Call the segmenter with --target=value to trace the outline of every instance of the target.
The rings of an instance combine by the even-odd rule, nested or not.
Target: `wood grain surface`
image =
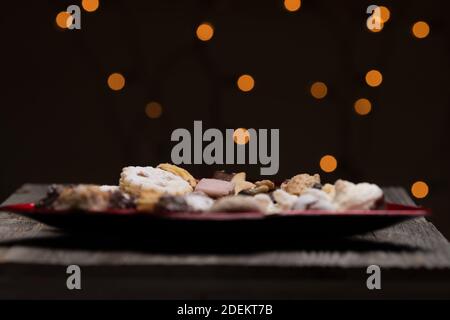
[[[70,236],[24,217],[2,212],[0,216],[0,298],[252,298],[377,297],[450,297],[450,245],[433,224],[423,218],[412,220],[375,232],[347,239],[322,241],[285,239],[280,235],[279,239],[233,238],[232,231],[225,240],[197,238],[189,239],[155,239],[150,236],[146,240],[124,239],[120,237],[86,236]],[[44,195],[47,186],[26,184],[15,193],[4,204],[35,201]],[[71,264],[79,265],[83,271],[83,290],[75,292],[65,288],[65,268]],[[377,293],[367,290],[365,282],[367,277],[366,268],[372,264],[379,265],[383,271],[384,289]],[[402,188],[386,188],[385,193],[389,201],[406,204],[414,204]]]

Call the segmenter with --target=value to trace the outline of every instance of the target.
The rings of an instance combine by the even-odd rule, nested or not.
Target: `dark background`
[[[233,128],[280,128],[280,171],[276,179],[281,180],[301,172],[320,172],[319,161],[324,154],[332,154],[338,159],[338,169],[331,174],[321,173],[322,180],[332,182],[339,177],[357,181],[370,181],[382,185],[400,185],[409,190],[414,181],[425,180],[431,188],[428,197],[417,202],[434,210],[433,220],[446,235],[450,236],[449,173],[449,78],[450,26],[448,1],[334,1],[304,0],[299,11],[291,13],[284,9],[282,0],[217,1],[100,1],[100,8],[91,14],[82,10],[82,30],[62,30],[54,24],[57,13],[80,1],[10,1],[3,3],[0,12],[1,57],[0,176],[0,198],[4,199],[24,182],[88,182],[117,184],[121,167],[128,165],[156,165],[170,160],[170,133],[180,127],[192,129],[194,120],[203,120],[204,127]],[[381,32],[373,33],[366,28],[366,7],[371,4],[384,5],[390,9],[391,17]],[[215,32],[211,41],[201,42],[195,36],[196,27],[205,20],[214,24]],[[250,73],[256,81],[255,89],[245,94],[236,88],[236,78],[243,73]],[[431,27],[430,36],[420,40],[411,35],[411,25],[418,20],[425,20]],[[363,97],[372,100],[373,110],[367,117],[358,116],[353,109],[354,100]],[[107,78],[113,71],[125,75],[126,84],[123,90],[116,92],[107,88]],[[383,75],[383,85],[373,89],[365,83],[364,76],[370,69],[379,69]],[[313,99],[309,90],[314,81],[324,81],[328,87],[328,95],[322,100]],[[159,101],[163,107],[162,117],[150,120],[143,110],[149,101]],[[206,166],[187,167],[196,175],[209,175],[215,168]],[[226,168],[230,170],[247,170],[253,178],[258,178],[259,166]]]

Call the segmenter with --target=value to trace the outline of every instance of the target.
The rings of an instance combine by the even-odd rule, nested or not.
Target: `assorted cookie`
[[[79,210],[102,211],[112,209],[122,209],[135,208],[135,198],[134,196],[120,190],[119,187],[113,186],[108,186],[86,185],[81,184],[79,185],[53,185],[49,187],[46,197],[37,203],[37,207],[46,208],[51,208],[57,210]]]
[[[184,180],[188,182],[192,188],[195,188],[197,184],[197,180],[186,170],[172,164],[167,163],[163,163],[158,165],[157,168],[170,172],[180,177]]]
[[[210,210],[212,212],[264,212],[264,208],[259,201],[254,198],[250,196],[238,195],[234,196],[227,196],[216,200]]]
[[[379,208],[384,204],[383,192],[377,185],[366,183],[355,184],[344,180],[339,180],[334,184],[322,184],[320,175],[298,174],[282,183],[279,188],[272,180],[263,180],[254,182],[248,181],[245,172],[233,173],[217,172],[210,178],[196,179],[188,171],[173,164],[164,163],[154,167],[126,167],[121,171],[119,186],[75,185],[58,185],[50,187],[47,196],[38,203],[39,207],[52,208],[58,210],[78,210],[101,211],[115,209],[134,209],[145,212],[261,212],[267,214],[288,213],[292,210],[324,210],[328,211],[347,210],[367,210]]]
[[[223,180],[213,179],[204,178],[199,181],[195,189],[196,192],[200,192],[204,193],[210,197],[214,198],[218,198],[226,196],[232,194],[234,190],[235,184],[231,182]]]
[[[347,181],[342,180],[338,180],[335,184],[335,192],[334,201],[340,210],[351,210],[355,209],[364,210],[369,210],[381,206],[383,202],[383,192],[378,186],[374,184],[364,183],[355,184]]]
[[[134,167],[131,166],[123,168],[119,183],[121,190],[134,195],[138,196],[143,192],[149,191],[163,194],[176,195],[182,195],[193,191],[193,188],[188,181],[176,174],[159,168],[147,167]]]
[[[286,181],[281,185],[281,189],[291,194],[299,196],[308,189],[312,188],[321,184],[320,178],[319,174],[310,175],[308,174],[299,174]]]

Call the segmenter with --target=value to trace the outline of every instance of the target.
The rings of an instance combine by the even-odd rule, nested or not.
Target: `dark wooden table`
[[[62,298],[66,299],[93,298],[261,298],[450,298],[450,245],[433,224],[421,217],[386,229],[348,239],[323,241],[309,241],[280,237],[272,239],[239,238],[235,238],[232,232],[222,241],[198,238],[128,240],[120,237],[70,236],[26,218],[2,212],[0,216],[0,298]],[[46,186],[27,184],[14,193],[5,203],[13,203],[33,201],[44,196]],[[66,267],[72,264],[80,265],[82,272],[82,290],[68,290],[66,286]],[[366,286],[366,268],[373,264],[379,265],[381,269],[382,290],[368,290]],[[390,201],[407,204],[414,203],[401,188],[386,188],[385,193]]]

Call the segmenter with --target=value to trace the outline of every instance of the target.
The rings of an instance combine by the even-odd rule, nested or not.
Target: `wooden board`
[[[434,226],[424,218],[408,221],[386,229],[348,239],[318,242],[283,238],[282,233],[278,238],[270,239],[238,238],[230,234],[226,241],[199,238],[188,239],[154,239],[149,234],[149,239],[138,243],[117,237],[78,237],[63,235],[56,230],[22,217],[0,212],[0,297],[83,298],[225,298],[245,297],[250,298],[270,297],[283,298],[320,297],[363,297],[377,294],[366,289],[366,267],[372,264],[379,265],[383,271],[383,279],[390,282],[391,286],[384,285],[382,297],[418,297],[424,296],[450,297],[449,273],[450,267],[450,244]],[[19,189],[4,203],[13,203],[33,201],[44,195],[47,186],[28,184]],[[79,265],[83,271],[84,290],[76,293],[65,288],[65,268],[71,264]],[[385,192],[389,201],[407,204],[414,204],[406,192],[399,188],[386,188]]]

